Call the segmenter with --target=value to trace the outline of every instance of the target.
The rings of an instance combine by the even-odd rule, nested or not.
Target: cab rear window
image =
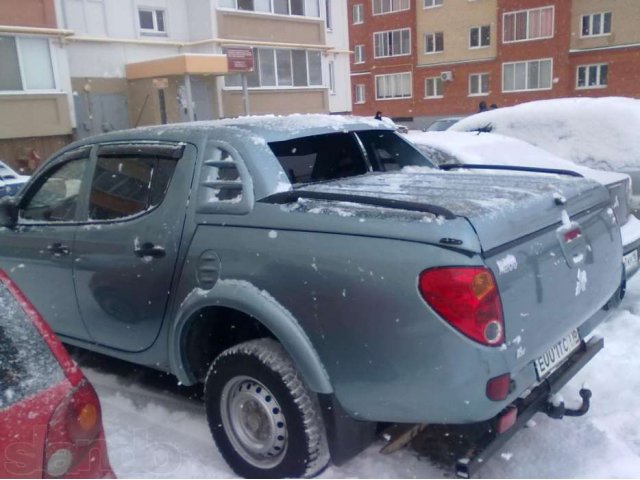
[[[4,284],[0,282],[0,411],[24,399],[61,382],[64,378],[64,372],[44,340],[23,309]]]
[[[381,130],[362,130],[364,131],[342,132],[296,138],[289,140],[269,143],[270,147],[292,184],[303,184],[320,182],[364,174],[368,172],[391,171],[398,170],[406,166],[434,166],[423,154],[393,131]]]

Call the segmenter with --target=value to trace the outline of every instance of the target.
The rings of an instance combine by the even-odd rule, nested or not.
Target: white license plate
[[[626,271],[629,272],[637,267],[638,263],[638,250],[635,250],[623,256],[623,262],[625,266]]]
[[[581,341],[577,330],[574,330],[554,344],[551,348],[540,357],[534,361],[536,372],[539,380],[543,379],[551,373],[556,368],[579,346]]]

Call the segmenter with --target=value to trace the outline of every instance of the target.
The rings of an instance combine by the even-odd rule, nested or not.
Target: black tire
[[[307,387],[282,346],[272,339],[264,338],[243,343],[226,350],[216,358],[209,370],[205,383],[205,400],[208,423],[215,441],[221,454],[235,473],[246,478],[272,478],[311,477],[321,472],[328,463],[329,457],[325,431],[316,395]]]

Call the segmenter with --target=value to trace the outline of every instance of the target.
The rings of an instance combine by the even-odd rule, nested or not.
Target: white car
[[[630,213],[629,202],[631,194],[631,178],[626,174],[609,171],[597,170],[568,161],[523,141],[497,134],[476,132],[429,132],[411,131],[405,136],[412,142],[429,158],[439,166],[449,168],[453,165],[473,166],[479,170],[490,170],[494,173],[501,168],[518,169],[528,172],[550,173],[554,170],[590,178],[606,186],[610,192],[612,207],[621,228],[626,276],[629,278],[638,271],[638,248],[640,244],[640,220]],[[487,169],[488,166],[497,167],[494,169]]]
[[[16,194],[29,179],[29,176],[20,175],[2,161],[0,161],[0,197],[7,196],[12,196]]]

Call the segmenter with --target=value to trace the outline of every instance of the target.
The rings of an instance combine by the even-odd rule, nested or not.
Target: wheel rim
[[[273,468],[281,462],[287,448],[287,425],[280,405],[275,397],[263,384],[248,376],[239,376],[231,379],[223,388],[220,407],[222,424],[227,436],[238,454],[251,465],[262,469]]]

